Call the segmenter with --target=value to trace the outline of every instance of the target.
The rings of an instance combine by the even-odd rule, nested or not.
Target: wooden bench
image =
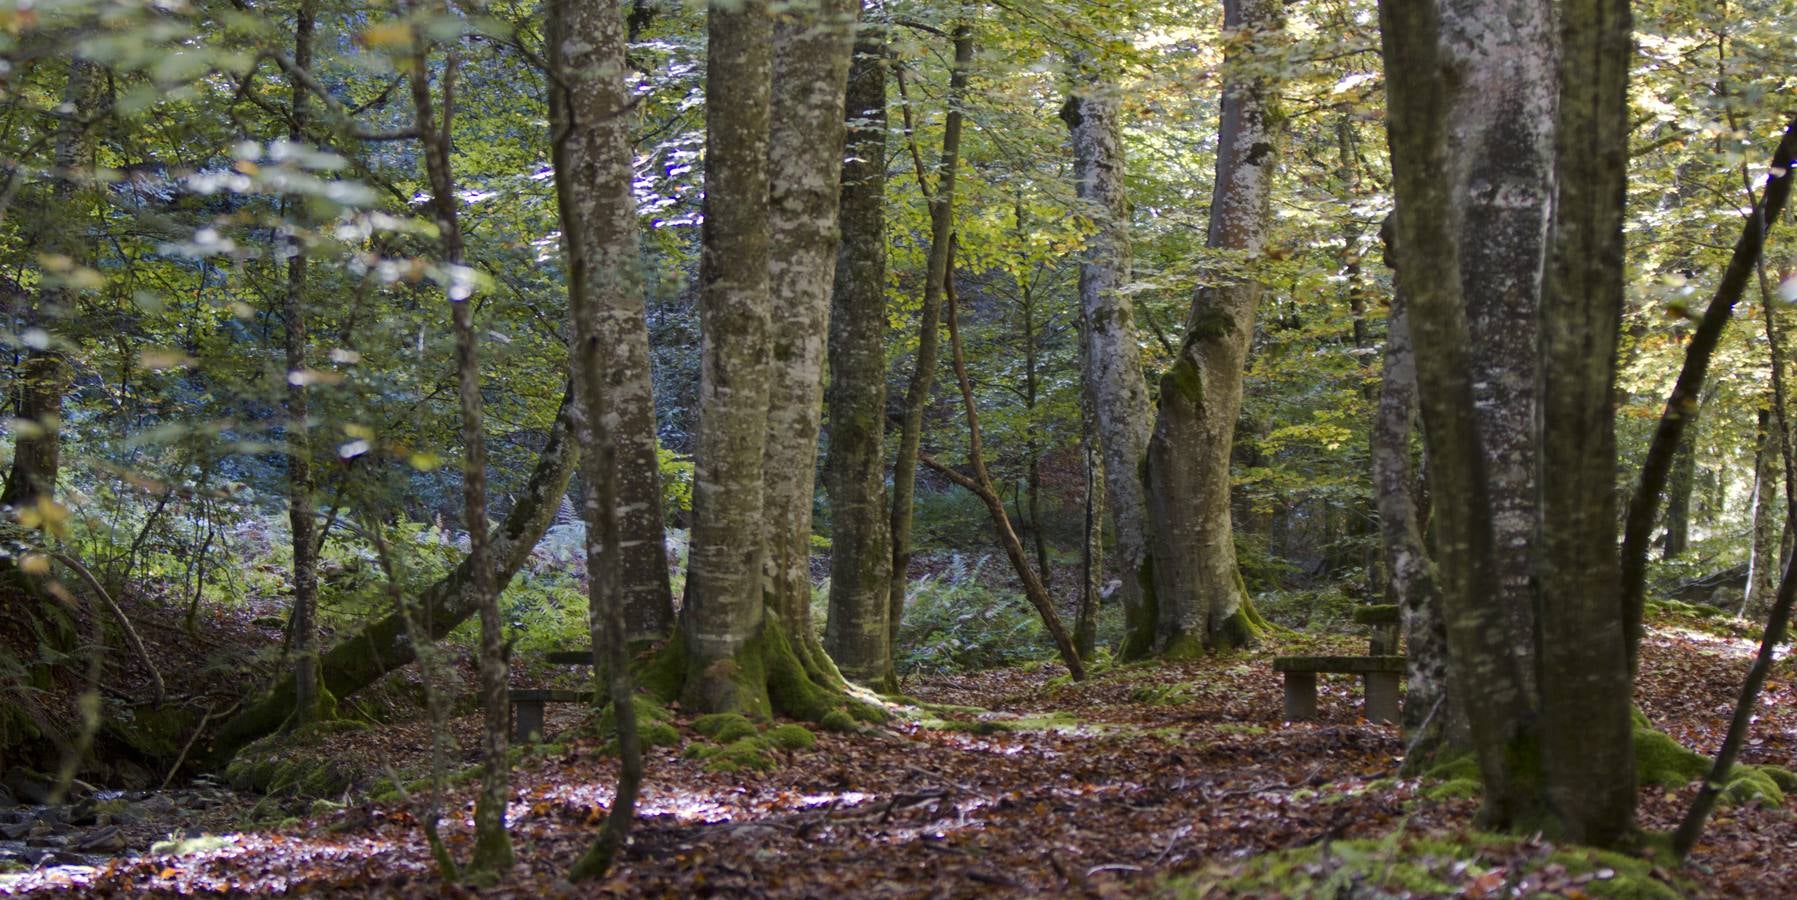
[[[1284,675],[1284,718],[1295,721],[1314,719],[1317,715],[1317,673],[1361,674],[1364,680],[1365,716],[1369,721],[1398,722],[1400,710],[1399,678],[1404,670],[1404,657],[1397,655],[1374,656],[1296,656],[1275,658],[1274,668]]]
[[[1313,719],[1317,716],[1317,677],[1319,673],[1358,674],[1364,677],[1364,716],[1369,721],[1397,722],[1400,715],[1399,677],[1404,672],[1404,658],[1399,652],[1400,610],[1394,605],[1365,605],[1354,609],[1353,617],[1356,622],[1370,627],[1369,652],[1367,656],[1293,656],[1276,658],[1273,667],[1284,675],[1284,718],[1294,721]]]
[[[548,703],[591,703],[594,698],[593,690],[552,689],[521,689],[508,691],[508,701],[512,710],[513,738],[514,743],[531,743],[543,738],[545,708]],[[591,649],[586,650],[554,651],[545,655],[544,660],[552,665],[591,666],[595,655]]]

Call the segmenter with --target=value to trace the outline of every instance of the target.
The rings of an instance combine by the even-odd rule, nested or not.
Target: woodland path
[[[1076,686],[1053,683],[1054,667],[922,679],[907,688],[922,701],[990,711],[956,711],[946,706],[866,735],[819,734],[815,748],[789,753],[768,773],[714,774],[676,748],[654,749],[634,842],[604,895],[950,897],[1016,894],[1143,895],[1164,891],[1168,875],[1197,876],[1196,886],[1233,871],[1247,855],[1392,832],[1421,836],[1466,827],[1474,800],[1422,800],[1418,781],[1393,779],[1402,749],[1395,728],[1358,721],[1358,689],[1349,679],[1323,681],[1320,721],[1295,725],[1279,723],[1280,686],[1269,659],[1286,646],[1176,666],[1118,667]],[[403,808],[360,803],[275,830],[236,833],[200,852],[9,876],[0,891],[73,890],[88,895],[179,895],[297,890],[373,896],[444,896],[411,817]],[[590,840],[607,800],[616,765],[590,737],[528,756],[515,770],[512,821],[521,866],[490,896],[582,896],[559,877]],[[1638,701],[1658,726],[1700,750],[1714,750],[1751,646],[1745,642],[1662,626],[1648,640]],[[1683,886],[1717,896],[1777,896],[1797,879],[1797,822],[1789,811],[1749,805],[1721,811]],[[1788,659],[1769,683],[1746,761],[1788,764],[1797,756],[1797,693]],[[1543,841],[1524,841],[1478,860],[1434,859],[1432,873],[1476,896],[1506,888],[1492,873],[1529,869],[1523,857],[1552,852]],[[421,735],[390,728],[343,735],[343,753],[415,754]],[[1695,786],[1675,791],[1643,789],[1643,822],[1669,828]],[[1526,888],[1578,895],[1580,878],[1538,865]],[[577,729],[580,711],[551,712],[551,728]],[[448,826],[451,847],[466,855],[466,821]],[[1344,640],[1305,643],[1314,650],[1333,649]]]

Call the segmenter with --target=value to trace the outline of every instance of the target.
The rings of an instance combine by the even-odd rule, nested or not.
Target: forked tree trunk
[[[1070,129],[1076,191],[1095,227],[1082,256],[1078,285],[1087,338],[1083,374],[1095,418],[1107,500],[1116,534],[1116,567],[1124,575],[1118,592],[1124,612],[1125,634],[1119,656],[1138,659],[1151,651],[1156,617],[1151,586],[1139,578],[1147,553],[1147,512],[1141,474],[1151,428],[1147,387],[1143,373],[1131,299],[1123,290],[1130,280],[1129,214],[1124,182],[1125,166],[1118,87],[1109,80],[1093,78],[1080,84],[1061,112]]]
[[[414,25],[408,75],[434,215],[442,244],[445,294],[451,305],[464,462],[463,480],[464,522],[470,541],[469,563],[471,586],[480,620],[480,698],[483,709],[482,782],[475,809],[475,845],[470,866],[473,870],[504,873],[513,866],[513,854],[504,818],[509,797],[507,663],[492,559],[486,508],[486,455],[477,340],[472,321],[472,287],[463,283],[464,244],[459,226],[450,150],[456,58],[453,48],[440,77],[444,100],[440,125],[432,99],[428,58],[431,44],[420,27]]]
[[[886,333],[886,241],[884,217],[886,130],[886,27],[866,22],[856,43],[847,86],[848,147],[843,169],[839,211],[842,239],[836,265],[830,319],[828,410],[831,429],[825,476],[831,511],[831,574],[825,648],[847,677],[889,690],[897,689],[889,630],[892,553],[883,446],[886,397],[885,339]]]
[[[1208,271],[1194,297],[1179,355],[1161,383],[1158,416],[1147,448],[1147,498],[1151,525],[1150,562],[1158,618],[1156,644],[1163,656],[1188,656],[1210,647],[1238,647],[1251,643],[1262,626],[1247,596],[1237,564],[1231,515],[1230,463],[1235,427],[1241,405],[1243,376],[1261,285],[1253,278]],[[1271,186],[1277,162],[1276,87],[1264,56],[1283,31],[1280,5],[1274,0],[1226,0],[1224,30],[1233,37],[1226,58],[1216,169],[1207,246],[1252,267],[1263,251],[1269,231]]]
[[[788,11],[775,26],[768,173],[771,194],[769,215],[772,366],[763,461],[766,552],[763,575],[765,601],[783,620],[792,649],[815,680],[838,684],[842,678],[818,639],[811,614],[810,558],[825,357],[832,287],[840,237],[838,210],[845,133],[844,98],[859,0],[819,0]]]

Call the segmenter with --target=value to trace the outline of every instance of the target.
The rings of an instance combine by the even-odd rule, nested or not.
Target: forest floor
[[[920,679],[905,688],[926,705],[862,734],[819,733],[809,749],[777,752],[771,771],[719,772],[689,752],[706,742],[676,710],[682,746],[653,748],[633,840],[607,882],[575,889],[561,877],[591,840],[608,804],[617,768],[580,709],[551,707],[551,742],[536,746],[515,766],[510,817],[519,866],[496,888],[447,887],[438,878],[413,815],[402,801],[312,805],[305,816],[87,866],[64,866],[0,875],[0,893],[58,891],[118,896],[309,892],[377,896],[808,896],[941,897],[1032,894],[1233,896],[1626,895],[1780,896],[1797,882],[1797,816],[1755,801],[1719,810],[1689,866],[1673,872],[1649,862],[1568,853],[1545,840],[1468,836],[1476,799],[1428,798],[1429,782],[1395,777],[1404,751],[1396,728],[1359,718],[1359,685],[1347,677],[1323,679],[1320,721],[1281,723],[1281,687],[1270,660],[1277,652],[1358,652],[1362,640],[1303,638],[1245,653],[1181,664],[1114,667],[1074,686],[1052,666]],[[1645,645],[1638,701],[1655,726],[1706,754],[1718,745],[1754,643],[1676,616],[1659,618]],[[1767,685],[1744,762],[1788,765],[1797,755],[1797,674],[1786,658]],[[329,753],[415,772],[423,766],[429,734],[416,723],[332,734]],[[1643,788],[1640,819],[1650,828],[1672,828],[1696,788]],[[465,781],[453,791],[444,833],[453,854],[468,857],[473,785]],[[475,715],[452,723],[464,746],[473,746]],[[1355,890],[1377,883],[1388,893]]]

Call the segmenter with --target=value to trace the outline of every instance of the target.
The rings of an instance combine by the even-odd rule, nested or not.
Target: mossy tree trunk
[[[1070,130],[1076,191],[1095,227],[1082,254],[1079,277],[1081,313],[1085,329],[1083,376],[1095,418],[1107,504],[1116,535],[1116,566],[1125,575],[1118,590],[1125,617],[1125,634],[1120,654],[1124,659],[1144,656],[1151,650],[1157,613],[1149,602],[1153,595],[1136,576],[1147,555],[1147,514],[1141,471],[1151,429],[1147,384],[1143,373],[1131,297],[1121,289],[1130,281],[1129,214],[1126,192],[1119,87],[1109,78],[1082,73],[1061,113]]]
[[[504,873],[513,866],[513,854],[504,816],[509,798],[507,665],[486,511],[486,454],[477,339],[473,325],[472,288],[463,283],[464,244],[459,226],[450,145],[457,57],[451,48],[439,80],[443,97],[440,127],[432,94],[429,59],[432,44],[421,27],[413,25],[413,49],[407,72],[432,208],[442,246],[444,274],[440,275],[450,307],[455,344],[459,413],[464,456],[463,486],[464,526],[469,536],[470,585],[480,620],[479,693],[484,713],[482,783],[474,814],[476,841],[470,866],[474,871]],[[447,16],[447,6],[437,11]]]
[[[650,618],[626,617],[626,610],[654,592],[628,597],[625,582],[642,576],[625,557],[629,543],[622,524],[637,499],[621,490],[620,459],[630,459],[629,466],[655,465],[652,430],[647,461],[616,433],[627,419],[618,409],[648,403],[648,394],[635,388],[647,375],[646,360],[639,371],[617,373],[617,312],[628,325],[642,323],[636,212],[632,192],[634,175],[625,23],[617,0],[558,0],[551,6],[548,39],[554,80],[549,90],[552,115],[552,150],[569,279],[572,381],[576,398],[571,410],[573,432],[588,451],[582,477],[589,597],[589,632],[593,643],[601,697],[610,698],[618,739],[621,772],[602,834],[571,871],[573,881],[603,877],[626,840],[643,774],[642,750],[636,722],[629,648],[631,640],[658,635]],[[660,540],[660,496],[652,506],[655,537]]]
[[[811,614],[810,559],[825,358],[832,289],[841,235],[838,218],[845,133],[845,90],[852,54],[859,0],[820,0],[788,10],[775,25],[768,149],[771,321],[772,364],[763,459],[765,550],[763,577],[765,603],[780,615],[795,653],[814,677],[828,684],[842,680],[816,633]]]
[[[1241,274],[1216,270],[1203,273],[1190,310],[1179,355],[1161,383],[1157,418],[1148,444],[1145,486],[1151,532],[1149,548],[1157,617],[1156,650],[1167,656],[1188,655],[1207,647],[1240,647],[1252,642],[1261,625],[1246,594],[1237,564],[1231,515],[1231,450],[1242,397],[1242,379],[1261,288],[1252,271],[1264,251],[1271,223],[1269,198],[1277,160],[1276,64],[1270,58],[1284,31],[1280,5],[1272,0],[1226,0],[1224,28],[1231,38],[1226,56],[1216,169],[1207,246],[1248,270]]]
[[[964,22],[956,26],[953,33],[954,55],[947,95],[942,148],[934,187],[928,180],[912,129],[908,103],[904,107],[907,137],[920,190],[930,208],[931,238],[920,317],[918,346],[905,397],[897,454],[894,462],[890,536],[892,551],[889,596],[888,643],[895,645],[905,603],[911,554],[916,476],[925,410],[929,403],[939,359],[941,290],[948,270],[964,104],[974,51],[972,26]],[[901,69],[900,90],[904,87]]]
[[[886,135],[886,27],[865,21],[856,42],[846,90],[847,150],[842,172],[839,217],[842,238],[834,275],[830,316],[828,410],[831,435],[824,473],[831,511],[831,574],[825,648],[847,677],[888,690],[896,689],[889,629],[892,555],[883,444],[886,415],[886,241],[884,211]]]

